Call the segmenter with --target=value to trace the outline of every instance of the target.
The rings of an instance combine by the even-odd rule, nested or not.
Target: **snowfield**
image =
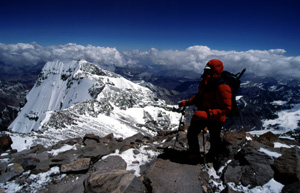
[[[169,106],[163,101],[158,99],[154,93],[149,89],[132,82],[116,74],[102,69],[95,65],[83,60],[78,61],[64,62],[59,61],[46,63],[36,83],[27,96],[27,102],[17,117],[8,129],[13,132],[12,137],[14,142],[12,147],[20,151],[36,144],[41,144],[47,147],[67,138],[82,137],[86,134],[91,133],[102,137],[112,133],[117,137],[121,137],[125,138],[140,132],[145,135],[149,135],[153,136],[162,130],[172,130],[177,128],[180,116],[176,110],[177,106]]]

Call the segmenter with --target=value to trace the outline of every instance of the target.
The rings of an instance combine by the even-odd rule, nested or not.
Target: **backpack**
[[[222,75],[217,82],[217,85],[224,84],[226,84],[230,86],[232,93],[232,105],[230,113],[226,116],[229,117],[235,117],[240,115],[240,113],[237,105],[236,96],[240,87],[240,83],[241,83],[240,79],[246,70],[247,69],[243,69],[242,72],[236,74],[232,74],[232,73],[227,71],[223,71]]]

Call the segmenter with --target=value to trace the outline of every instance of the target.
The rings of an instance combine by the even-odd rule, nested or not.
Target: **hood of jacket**
[[[204,84],[207,85],[207,84],[215,82],[222,74],[224,68],[223,63],[223,62],[217,59],[211,59],[206,65],[204,69],[205,72],[204,73],[202,76]]]
[[[222,73],[224,68],[223,63],[221,60],[215,59],[213,59],[209,61],[206,66],[207,67],[211,68],[212,72],[212,74],[214,77],[218,77],[221,76]]]

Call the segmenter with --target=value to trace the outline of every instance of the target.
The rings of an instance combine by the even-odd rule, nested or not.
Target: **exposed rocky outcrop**
[[[90,133],[81,138],[76,138],[65,140],[47,148],[38,145],[20,152],[16,152],[7,148],[0,156],[0,191],[11,190],[12,186],[16,187],[15,192],[75,192],[179,192],[235,192],[244,191],[240,187],[249,188],[262,187],[270,181],[274,180],[284,185],[282,192],[298,192],[300,182],[300,157],[299,142],[282,138],[269,132],[259,137],[252,136],[243,130],[234,132],[228,131],[223,133],[222,138],[226,147],[223,155],[216,161],[203,163],[203,158],[191,159],[187,155],[186,132],[171,132],[151,138],[140,133],[126,139],[116,138],[111,134],[104,137],[100,137]],[[124,155],[131,153],[131,159]]]
[[[11,149],[11,145],[13,142],[9,135],[2,135],[4,136],[0,136],[0,153],[4,152]]]

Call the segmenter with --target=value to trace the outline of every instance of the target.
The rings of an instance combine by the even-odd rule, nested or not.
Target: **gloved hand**
[[[180,102],[179,102],[178,106],[179,104],[179,107],[187,106],[188,102],[189,101],[184,100]]]
[[[195,111],[192,118],[194,120],[204,120],[208,118],[207,112],[205,111]]]

